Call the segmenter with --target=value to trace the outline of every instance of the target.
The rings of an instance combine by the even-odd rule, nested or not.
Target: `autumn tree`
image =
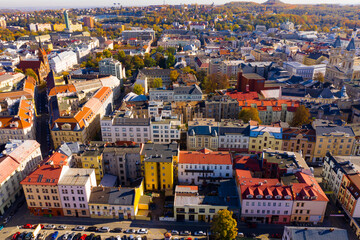
[[[233,212],[226,209],[218,211],[218,212],[213,218],[211,226],[211,231],[215,239],[228,240],[232,240],[236,238],[238,229],[237,228],[237,224],[236,220],[232,217]]]
[[[318,71],[315,75],[314,73],[314,80],[321,82],[324,82],[324,77],[323,73],[319,72]]]
[[[134,84],[133,91],[134,93],[138,95],[142,95],[144,93],[144,89],[142,85],[138,84]]]
[[[177,78],[178,78],[179,74],[177,70],[174,70],[170,72],[170,79],[172,82],[176,82]]]
[[[151,84],[151,88],[158,88],[162,87],[163,83],[162,79],[160,78],[155,78]]]
[[[303,105],[300,105],[296,110],[292,121],[291,124],[291,126],[296,127],[302,126],[302,125],[310,123],[310,113],[308,109]]]
[[[36,81],[37,82],[39,81],[38,76],[33,69],[31,69],[29,68],[25,70],[25,75],[28,76],[33,77]]]
[[[171,53],[169,53],[166,61],[166,68],[169,68],[174,66],[175,64],[175,56]]]
[[[203,87],[206,93],[212,93],[216,91],[214,90],[225,89],[229,87],[229,85],[228,78],[226,74],[218,73],[214,73],[216,74],[210,74],[206,79],[205,77]]]
[[[249,109],[242,109],[239,114],[239,119],[246,123],[250,121],[250,120],[257,121],[260,125],[261,121],[259,117],[259,113],[257,109],[255,108],[251,108]]]

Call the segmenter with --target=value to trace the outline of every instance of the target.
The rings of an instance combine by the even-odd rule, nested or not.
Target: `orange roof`
[[[14,159],[13,158],[9,156],[5,156],[5,157],[0,158],[0,183],[4,182],[9,176],[11,174],[17,169],[20,164]]]
[[[58,182],[61,174],[62,168],[62,166],[57,166],[49,164],[44,164],[38,168],[24,179],[21,183],[23,185],[57,185]]]
[[[102,102],[106,100],[111,93],[111,88],[109,87],[103,87],[99,89],[93,97],[93,98],[97,98],[98,99]]]
[[[32,101],[24,99],[25,100],[21,100],[18,109],[17,115],[15,116],[4,116],[0,117],[0,124],[1,122],[0,128],[25,129],[24,128],[32,127],[33,125],[34,116],[33,113],[34,109]]]
[[[233,99],[237,99],[238,101],[241,100],[249,100],[258,99],[259,97],[257,92],[250,92],[246,93],[235,91],[231,92],[226,92],[226,95],[230,96]]]
[[[65,93],[76,92],[76,89],[74,85],[72,84],[68,84],[70,85],[66,85],[56,86],[50,90],[50,91],[48,95],[49,97],[54,96],[57,94],[61,93]]]
[[[252,103],[256,105],[258,109],[263,109],[269,106],[274,107],[279,107],[279,110],[284,103],[287,107],[299,107],[299,105],[300,105],[298,101],[288,100],[262,100],[252,99],[248,100],[248,99],[246,100],[239,100],[239,106],[244,108],[249,107],[251,107]]]
[[[56,152],[50,156],[47,161],[47,162],[52,161],[53,164],[56,165],[67,165],[68,163],[68,157],[65,155],[61,153],[57,152]]]
[[[179,158],[179,163],[184,164],[217,164],[228,165],[232,165],[232,159],[230,153],[226,152],[205,152],[207,153],[193,151],[195,152],[184,151],[180,151]]]
[[[244,170],[236,169],[235,174],[237,179],[238,178],[252,178],[251,173],[249,170]]]
[[[326,195],[320,186],[317,182],[315,178],[311,176],[301,172],[297,172],[295,175],[297,178],[299,183],[293,183],[293,187],[292,188],[295,198],[295,199],[299,200],[320,201],[329,201]],[[308,197],[305,200],[304,197]],[[313,197],[315,198],[310,198]]]

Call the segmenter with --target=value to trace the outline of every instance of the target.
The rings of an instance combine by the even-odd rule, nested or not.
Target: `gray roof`
[[[84,186],[87,182],[89,180],[90,176],[95,170],[93,169],[73,168],[69,168],[61,178],[58,183],[58,185],[67,185],[80,186]]]
[[[177,143],[165,144],[161,144],[145,143],[141,154],[146,156],[144,161],[155,162],[172,162],[172,157],[178,155],[178,145]]]
[[[114,120],[114,121],[113,125],[118,126],[150,126],[150,119],[148,118],[128,118],[116,117]]]
[[[348,45],[346,49],[348,51],[355,50],[355,45],[354,38],[352,38]]]
[[[170,75],[170,72],[174,70],[175,69],[164,69],[158,68],[155,68],[151,69],[142,69],[138,71],[138,75],[141,74],[151,78],[158,77],[166,75]]]
[[[185,86],[174,88],[174,95],[189,94],[198,94],[202,95],[202,92],[199,86],[197,85],[194,85],[190,86]]]
[[[337,36],[337,37],[333,45],[333,47],[338,48],[336,47],[341,47],[341,43],[340,36]]]
[[[349,134],[349,136],[355,136],[355,135],[351,127],[347,126],[340,126],[332,124],[330,124],[326,126],[317,126],[315,130],[316,130],[316,135],[319,136],[325,135],[333,133],[342,133]]]
[[[89,199],[89,204],[100,204],[121,205],[133,205],[135,196],[135,190],[132,188],[124,188],[118,187],[120,188],[108,187],[94,187],[91,192],[90,201]]]
[[[344,229],[335,228],[323,227],[295,227],[285,226],[285,231],[287,230],[291,233],[291,237],[289,237],[293,240],[310,240],[308,239],[315,240],[349,240],[348,235],[346,230]]]
[[[104,175],[100,183],[101,186],[108,187],[116,187],[117,185],[116,186],[118,178],[118,177],[114,175],[108,174],[104,174]]]
[[[136,154],[136,153],[140,154],[141,147],[138,145],[134,146],[108,146],[105,148],[104,149],[103,153],[114,153],[115,155],[128,154]]]
[[[81,152],[82,151],[80,142],[67,142],[63,144],[62,144],[57,151],[65,155],[70,156],[73,154],[76,154]]]

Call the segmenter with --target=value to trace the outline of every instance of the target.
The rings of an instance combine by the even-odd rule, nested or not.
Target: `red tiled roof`
[[[38,168],[24,179],[21,183],[23,185],[57,185],[58,181],[59,181],[62,169],[62,166],[57,165],[45,164]]]
[[[184,164],[214,164],[231,165],[232,161],[230,153],[226,152],[207,152],[206,150],[206,153],[193,151],[195,152],[184,151],[180,151],[179,158],[179,163]]]
[[[295,175],[297,178],[299,183],[294,183],[292,187],[295,199],[299,200],[320,201],[329,201],[326,195],[314,177],[308,175],[301,172],[297,172]],[[307,199],[303,198],[306,197]]]
[[[69,85],[56,86],[50,90],[49,94],[48,95],[49,97],[54,96],[57,94],[64,93],[76,92],[76,89],[74,85],[73,84],[69,84]]]
[[[239,101],[240,100],[251,100],[258,99],[259,97],[257,92],[250,92],[246,93],[234,91],[232,92],[226,92],[226,95],[230,96],[233,99],[235,99]]]
[[[4,156],[6,157],[0,158],[0,183],[4,182],[9,176],[11,174],[18,168],[20,164],[14,159],[13,158],[9,156]]]

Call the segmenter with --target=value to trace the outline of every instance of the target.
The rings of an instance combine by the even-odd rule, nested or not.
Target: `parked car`
[[[12,240],[16,240],[21,233],[20,232],[16,232],[12,237]]]
[[[94,226],[91,226],[87,228],[87,231],[91,231],[95,232],[98,231],[98,228]]]
[[[134,233],[134,230],[132,229],[128,229],[123,232],[125,233],[129,233],[127,234]]]
[[[69,235],[67,239],[68,240],[73,240],[75,235],[75,232],[74,232],[70,234]]]
[[[3,225],[5,225],[10,221],[12,217],[10,216],[9,216],[5,218],[3,222]]]
[[[26,231],[24,232],[22,232],[18,237],[18,239],[22,239],[20,240],[24,239],[27,233]]]
[[[52,224],[47,224],[49,225],[45,225],[44,228],[45,229],[55,229],[56,226]]]
[[[207,234],[202,231],[196,231],[194,234],[194,236],[207,236],[205,235]]]
[[[100,235],[96,235],[98,236],[95,236],[94,240],[101,240],[102,239]]]
[[[83,226],[77,226],[73,229],[76,231],[84,231],[85,229],[85,227]]]
[[[122,228],[114,228],[114,230],[113,228],[111,232],[117,233],[121,233],[122,232]]]
[[[188,231],[182,231],[181,230],[180,235],[184,236],[188,236],[192,234]]]
[[[60,230],[64,230],[68,227],[65,225],[60,225],[56,228]]]
[[[37,236],[37,240],[43,240],[45,237],[45,235],[41,233],[40,232]]]
[[[240,232],[238,232],[237,237],[244,237],[244,233]]]
[[[109,232],[110,230],[110,228],[105,226],[102,227],[97,230],[100,232]]]
[[[82,236],[81,233],[77,233],[73,238],[73,240],[79,240],[81,237]]]
[[[173,235],[179,235],[179,232],[176,230],[172,230],[169,232]]]
[[[31,229],[32,227],[32,225],[30,224],[27,224],[23,225],[23,228],[26,229]]]
[[[57,237],[59,233],[58,231],[54,231],[56,232],[52,233],[51,238],[53,240],[55,240]]]
[[[33,234],[34,233],[31,232],[27,233],[24,239],[27,240],[31,240],[33,236]]]
[[[84,234],[78,239],[81,240],[85,240],[87,236],[88,235]]]
[[[70,234],[71,233],[66,232],[68,233],[66,233],[62,236],[62,240],[67,240],[67,239]]]
[[[136,235],[136,240],[142,240],[142,239],[140,235],[138,235],[137,237]]]
[[[121,239],[120,235],[118,235],[114,237],[113,236],[114,240],[121,240]]]
[[[133,235],[130,235],[129,238],[129,240],[134,240],[135,239]]]
[[[139,234],[147,234],[148,232],[148,230],[146,229],[140,229],[136,232]]]
[[[95,235],[96,234],[92,233],[85,239],[88,240],[94,240],[95,239]]]

